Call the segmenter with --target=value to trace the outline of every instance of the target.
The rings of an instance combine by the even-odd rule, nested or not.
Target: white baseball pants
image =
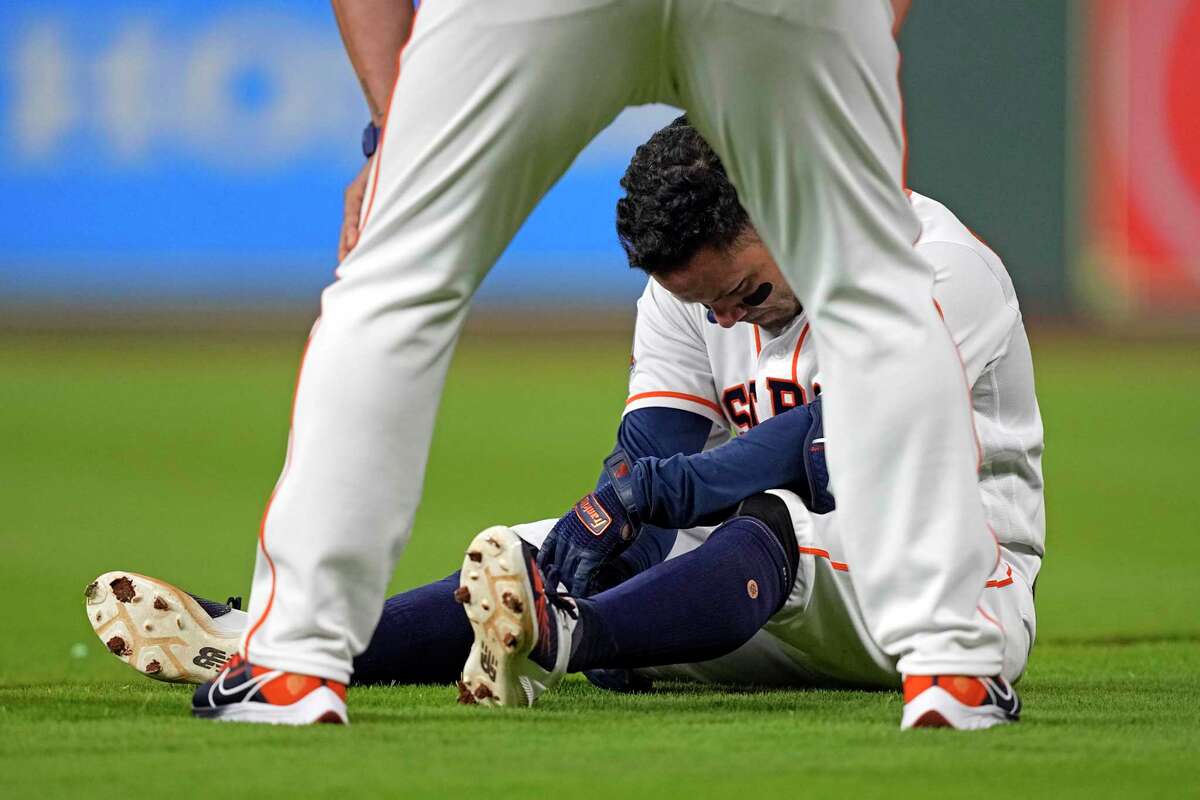
[[[830,463],[844,529],[859,532],[845,547],[870,633],[905,673],[996,674],[1001,666],[1004,633],[979,608],[980,588],[997,562],[997,548],[985,525],[975,475],[976,456],[967,392],[957,353],[932,304],[932,270],[911,248],[919,226],[903,194],[904,145],[891,7],[887,0],[424,0],[403,58],[367,199],[361,239],[322,298],[322,317],[310,340],[298,382],[286,463],[263,521],[243,651],[257,664],[345,682],[377,623],[390,574],[410,534],[444,377],[471,295],[531,209],[585,145],[626,106],[658,101],[682,106],[723,159],[749,214],[810,314],[830,393],[825,409]]]
[[[839,510],[823,515],[812,514],[792,491],[773,490],[789,507],[800,553],[796,580],[786,603],[753,638],[730,654],[705,662],[663,666],[639,670],[649,678],[698,681],[704,683],[788,686],[852,686],[870,688],[899,688],[902,676],[892,655],[884,653],[869,633],[852,579],[857,565],[845,561],[845,541],[854,534],[844,529]],[[981,587],[980,607],[1003,626],[1006,632],[1000,676],[1015,684],[1024,673],[1036,634],[1036,615],[1031,585],[1029,555],[1002,550],[1003,559]],[[674,558],[700,546],[712,532],[712,527],[681,531],[669,558]],[[538,525],[517,526],[517,531],[537,543]]]

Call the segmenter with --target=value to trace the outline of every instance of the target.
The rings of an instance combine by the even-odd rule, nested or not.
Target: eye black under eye
[[[764,282],[757,287],[753,292],[746,296],[741,301],[742,305],[751,307],[760,305],[765,302],[773,291],[773,284],[769,282]]]

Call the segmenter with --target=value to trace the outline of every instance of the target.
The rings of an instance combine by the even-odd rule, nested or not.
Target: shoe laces
[[[544,572],[543,593],[548,603],[564,612],[572,619],[578,620],[578,611],[573,599],[569,594],[559,591],[560,579],[557,567],[551,566]]]

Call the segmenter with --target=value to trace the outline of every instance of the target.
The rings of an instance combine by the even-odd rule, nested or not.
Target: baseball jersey
[[[941,203],[913,192],[909,198],[922,227],[915,249],[934,267],[934,298],[963,360],[982,457],[978,480],[986,517],[1007,556],[1031,584],[1036,577],[1044,547],[1045,530],[1042,471],[1043,430],[1035,393],[1031,354],[1014,288],[1001,260]],[[653,406],[682,409],[705,416],[714,423],[708,446],[716,445],[774,415],[810,400],[822,391],[818,357],[808,321],[803,312],[776,335],[746,322],[727,328],[708,322],[704,306],[679,300],[651,278],[639,300],[626,412]],[[836,495],[836,474],[831,480]]]

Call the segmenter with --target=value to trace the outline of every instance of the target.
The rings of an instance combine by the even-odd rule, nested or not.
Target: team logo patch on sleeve
[[[612,523],[612,517],[601,505],[594,494],[589,494],[577,503],[574,510],[577,517],[592,534],[598,537],[602,535]]]

